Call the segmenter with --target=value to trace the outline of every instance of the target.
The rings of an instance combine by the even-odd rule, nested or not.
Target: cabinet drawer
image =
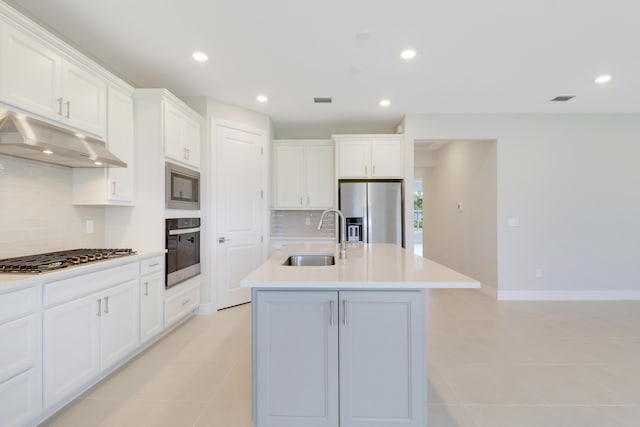
[[[184,290],[179,292],[165,300],[165,327],[171,325],[187,315],[194,309],[199,306],[200,300],[200,294],[199,277],[198,282],[185,288]]]
[[[164,263],[164,254],[159,256],[143,260],[140,262],[141,266],[140,274],[143,276],[152,273],[163,271]]]
[[[41,344],[40,313],[17,319],[0,325],[0,368],[0,383],[15,375],[36,365],[39,361]]]
[[[37,417],[42,410],[42,406],[41,383],[42,383],[41,370],[37,368],[33,368],[3,383],[0,383],[0,426],[18,426],[29,425],[29,421]]]
[[[0,295],[0,323],[26,315],[40,309],[41,305],[41,287],[39,286],[16,291]]]
[[[87,274],[72,278],[55,282],[48,283],[44,285],[44,305],[49,306],[90,294],[111,286],[131,280],[135,280],[138,276],[138,262],[125,265]]]

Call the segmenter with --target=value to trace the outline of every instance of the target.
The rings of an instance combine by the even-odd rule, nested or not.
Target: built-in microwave
[[[187,209],[196,210],[200,209],[200,173],[166,161],[166,208],[173,209]]]

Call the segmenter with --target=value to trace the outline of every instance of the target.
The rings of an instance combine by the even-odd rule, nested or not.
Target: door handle
[[[343,318],[343,322],[346,327],[347,323],[347,299],[343,300],[343,314],[344,314]]]
[[[112,188],[111,195],[116,195],[116,187],[117,183],[116,181],[112,181]]]
[[[375,165],[373,165],[372,168],[372,175],[375,176],[376,174],[375,169]]]
[[[58,115],[62,116],[62,104],[63,98],[61,97],[59,98],[57,98],[58,104]]]
[[[230,239],[228,239],[224,237],[219,237],[218,239],[218,243],[221,244],[227,242],[232,240]]]
[[[147,296],[149,295],[149,289],[148,284],[149,286],[148,282],[145,282],[145,291],[144,295]]]
[[[333,325],[334,323],[334,302],[332,299],[330,302],[330,325]]]
[[[367,176],[368,172],[368,167],[369,166],[365,165],[365,170],[364,175]]]
[[[104,297],[105,303],[105,308],[104,312],[105,314],[109,314],[109,297],[107,296]]]
[[[70,118],[70,101],[68,101],[65,103],[67,108],[66,118]]]
[[[99,317],[101,317],[101,307],[102,299],[98,299],[97,302],[98,307],[96,315]]]

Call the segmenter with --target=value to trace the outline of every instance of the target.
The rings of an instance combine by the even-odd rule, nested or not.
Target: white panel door
[[[298,146],[286,145],[278,145],[275,150],[276,163],[275,172],[275,194],[276,196],[275,207],[280,208],[299,208],[303,207],[304,193],[303,171],[304,159],[304,148]]]
[[[258,354],[256,374],[256,425],[286,427],[338,427],[338,322],[337,291],[297,291],[277,292],[258,292],[256,328],[258,328],[256,350]]]
[[[139,341],[139,299],[138,280],[133,280],[109,289],[103,294],[101,334],[101,369],[106,369],[124,358],[137,348]]]
[[[45,310],[43,321],[44,329],[43,333],[44,341],[44,404],[46,409],[67,397],[71,393],[97,375],[100,370],[100,321],[102,314],[101,304],[102,300],[100,294],[93,294],[88,296]]]
[[[28,370],[0,384],[0,426],[7,427],[16,427],[30,425],[34,424],[28,422],[38,416],[42,411],[42,381],[41,370],[36,367]]]
[[[334,156],[333,145],[321,145],[317,146],[309,145],[306,149],[306,163],[305,173],[306,193],[305,206],[309,208],[327,208],[334,207]]]
[[[44,44],[37,41],[33,37],[11,28],[7,25],[2,29],[6,32],[2,35],[0,51],[2,55],[0,59],[0,99],[6,103],[43,116],[62,120],[61,112],[62,102],[60,91],[60,72],[62,59],[57,53]]]
[[[263,193],[266,183],[264,182],[263,137],[255,133],[221,124],[216,124],[214,130],[217,149],[216,159],[217,165],[217,233],[215,237],[217,264],[217,305],[219,309],[250,301],[250,289],[240,287],[240,280],[257,267],[264,260],[263,223],[265,212]]]
[[[62,97],[64,101],[62,112],[70,125],[102,138],[106,137],[106,99],[107,87],[106,82],[88,70],[68,61],[62,61]]]
[[[425,395],[426,378],[424,360],[424,310],[423,305],[425,297],[423,292],[341,291],[339,295],[339,305],[341,310],[339,343],[340,351],[340,427],[424,427]]]

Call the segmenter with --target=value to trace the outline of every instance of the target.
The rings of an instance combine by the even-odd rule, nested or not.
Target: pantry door
[[[225,122],[214,121],[212,129],[215,133],[212,138],[215,145],[216,179],[216,216],[215,220],[217,232],[213,244],[215,246],[216,270],[213,275],[217,280],[217,310],[251,301],[250,288],[240,288],[240,280],[261,264],[265,259],[264,242],[264,221],[266,209],[264,194],[266,184],[264,158],[265,136],[258,131]]]

